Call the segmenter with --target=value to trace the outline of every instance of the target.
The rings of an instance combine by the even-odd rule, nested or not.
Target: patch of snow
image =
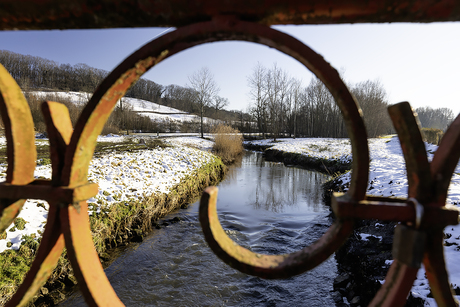
[[[370,237],[377,239],[380,241],[383,239],[382,236],[378,236],[370,234],[360,233],[359,232],[360,239],[364,241],[368,241]]]

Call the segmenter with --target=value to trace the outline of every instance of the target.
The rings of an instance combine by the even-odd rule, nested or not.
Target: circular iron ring
[[[160,37],[146,44],[120,64],[101,84],[82,113],[68,148],[63,178],[69,178],[70,185],[79,184],[85,181],[87,176],[87,168],[94,152],[97,137],[117,102],[134,82],[138,80],[146,71],[161,61],[184,50],[205,43],[235,40],[253,42],[274,48],[296,59],[319,78],[331,92],[341,110],[351,140],[353,157],[353,168],[351,185],[348,194],[349,199],[358,201],[364,198],[368,180],[369,156],[365,128],[357,104],[338,74],[323,58],[297,39],[263,25],[235,20],[230,18],[218,18],[208,22],[199,23],[184,27]],[[207,212],[201,219],[206,239],[215,253],[227,263],[243,272],[267,278],[287,277],[309,270],[328,258],[333,252],[339,248],[352,232],[353,224],[351,220],[343,221],[337,220],[322,237],[312,245],[290,255],[269,256],[255,254],[245,249],[245,257],[239,257],[234,248],[224,248],[225,244],[220,244],[222,240],[230,240],[225,234],[217,235],[210,228],[221,228],[217,219],[210,222]]]

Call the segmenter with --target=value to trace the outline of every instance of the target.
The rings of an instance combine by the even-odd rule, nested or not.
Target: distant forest
[[[227,99],[214,95],[209,103],[203,104],[202,95],[195,87],[186,87],[175,85],[164,86],[149,80],[141,79],[129,89],[125,96],[149,101],[199,115],[221,120],[243,132],[258,132],[265,136],[322,137],[348,137],[340,111],[331,94],[320,80],[314,78],[306,87],[302,87],[302,81],[291,77],[288,73],[275,64],[268,68],[257,63],[247,81],[250,89],[248,113],[241,111],[227,111],[221,107],[229,104]],[[69,91],[93,93],[100,82],[108,75],[107,71],[90,67],[85,64],[62,64],[43,58],[0,50],[0,62],[9,72],[24,91],[31,107],[37,131],[44,131],[39,104],[44,98],[34,96],[31,91]],[[363,111],[368,137],[374,137],[394,132],[387,111],[388,103],[385,90],[379,81],[368,80],[354,84],[347,84]],[[148,132],[170,132],[175,131],[196,132],[200,130],[198,122],[188,123],[181,123],[169,121],[155,122],[130,110],[125,104],[119,103],[107,123],[103,133],[116,132],[123,130],[138,130]],[[455,117],[451,109],[423,107],[415,110],[423,127],[445,130]],[[59,101],[66,104],[71,111],[72,121],[77,119],[81,107],[72,105],[69,101]],[[209,132],[211,127],[207,126],[204,131]],[[49,100],[54,97],[58,101],[57,97],[50,94]]]
[[[44,58],[28,55],[24,55],[0,49],[0,63],[4,66],[26,94],[31,108],[39,110],[39,106],[34,105],[45,98],[33,96],[30,92],[35,91],[69,91],[93,93],[97,87],[108,74],[109,72],[91,67],[85,64],[61,64]],[[196,92],[191,88],[174,85],[163,86],[152,81],[140,78],[126,93],[125,97],[137,98],[182,110],[194,114],[199,114],[200,106],[195,100]],[[153,132],[167,132],[172,131],[197,132],[194,123],[186,123],[182,128],[180,123],[172,122],[152,122],[147,118],[137,114],[120,104],[114,111],[106,126],[105,132],[114,132],[118,130],[137,130]],[[217,110],[210,106],[206,106],[205,116],[234,124],[238,121],[249,121],[249,115],[238,111]],[[78,106],[71,106],[68,101],[60,101],[58,96],[50,94],[50,98],[54,98],[58,101],[63,103],[76,112],[71,112],[76,119],[79,113]],[[35,114],[37,130],[41,131],[44,127],[40,120],[41,114]],[[210,126],[205,128],[209,130]]]

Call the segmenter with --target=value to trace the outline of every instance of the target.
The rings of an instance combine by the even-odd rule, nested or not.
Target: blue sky
[[[377,24],[341,25],[277,26],[276,29],[290,34],[303,42],[319,53],[338,70],[344,71],[344,76],[347,81],[353,83],[369,80],[379,80],[386,90],[390,104],[408,100],[413,106],[450,107],[456,116],[460,111],[459,85],[460,61],[460,23],[434,23],[432,24]],[[275,63],[287,71],[290,75],[303,80],[303,84],[307,85],[312,75],[307,69],[294,60],[277,51],[264,46],[242,42],[218,42],[191,48],[164,61],[149,71],[144,77],[164,85],[172,84],[187,85],[188,81],[187,76],[204,66],[210,67],[221,90],[220,95],[230,100],[230,109],[246,110],[249,103],[246,77],[251,74],[253,67],[259,62],[268,67]],[[77,64],[84,63],[100,69],[113,70],[124,58],[144,44],[167,29],[161,28],[137,29],[24,31],[0,31],[0,49],[42,57],[61,63]]]

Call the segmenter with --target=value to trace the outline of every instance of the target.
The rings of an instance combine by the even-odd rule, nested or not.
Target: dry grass
[[[243,139],[242,136],[238,130],[226,125],[219,125],[214,128],[212,132],[215,138],[215,143],[213,147],[213,152],[220,157],[225,164],[229,164],[234,162],[243,152],[243,147],[242,143]]]
[[[435,145],[439,145],[440,142],[443,135],[444,134],[442,130],[433,128],[423,128],[421,129],[423,140],[424,141]]]

